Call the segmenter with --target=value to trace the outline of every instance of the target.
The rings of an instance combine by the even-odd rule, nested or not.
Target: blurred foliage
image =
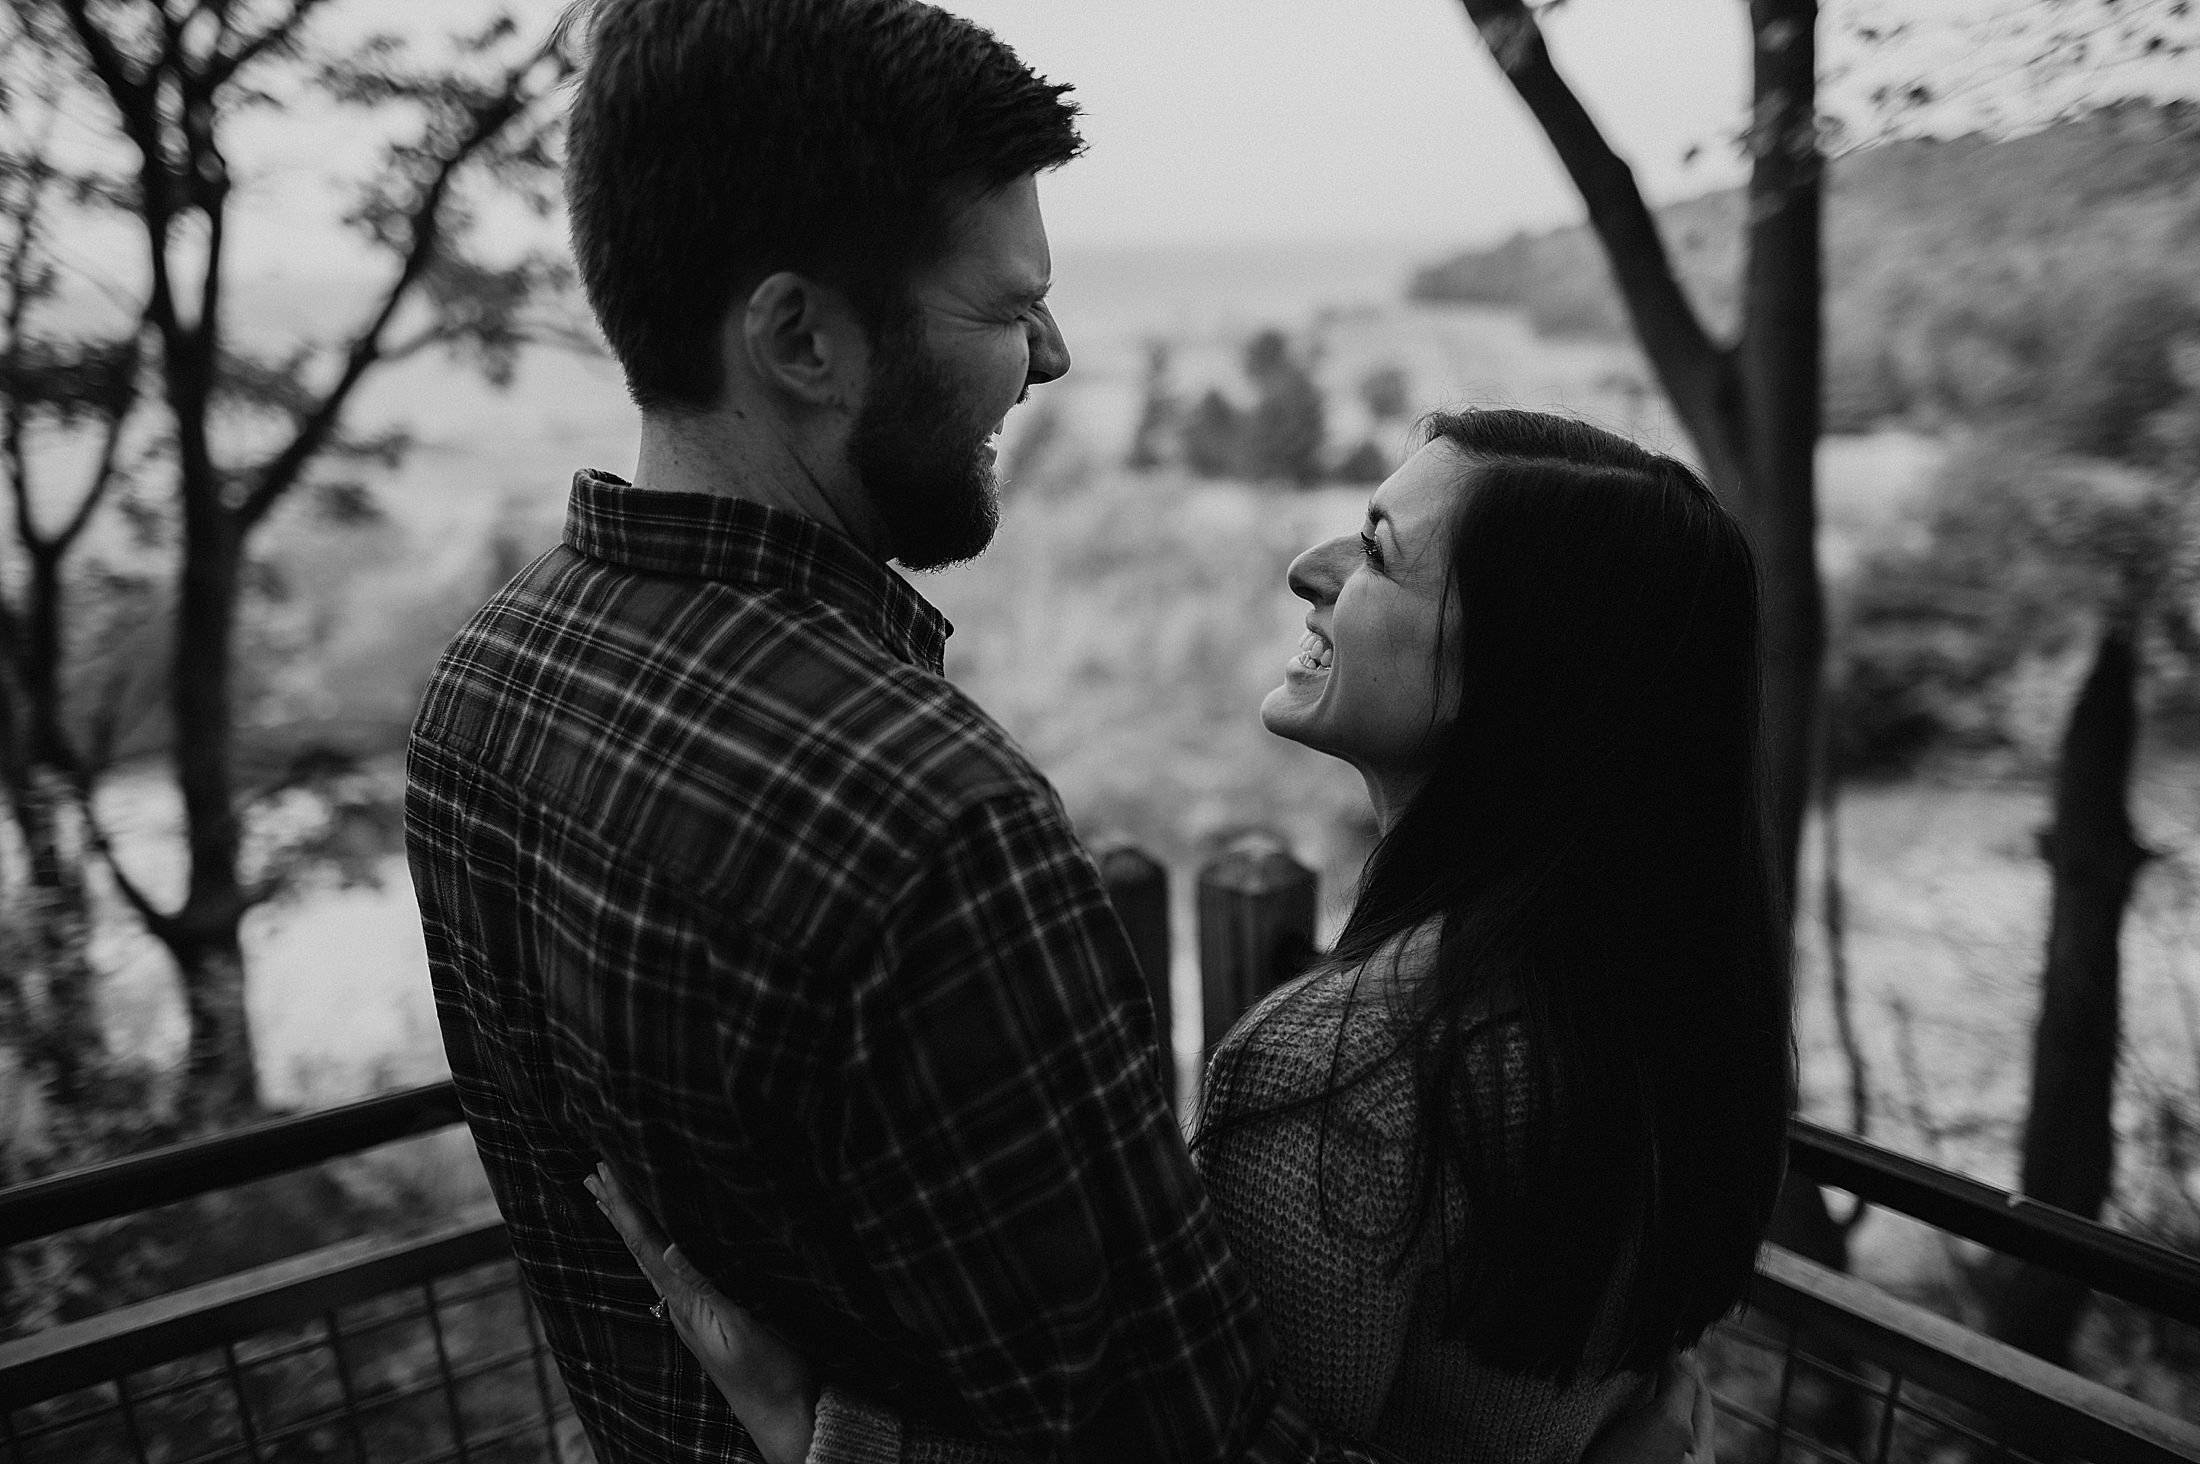
[[[1945,465],[1921,537],[1874,553],[1837,598],[1830,709],[1835,763],[1843,771],[1900,772],[1931,751],[2014,754],[2020,763],[2037,764],[2051,749],[2044,733],[2062,710],[2058,697],[2044,718],[2023,705],[2040,683],[2071,687],[2101,617],[2128,614],[2138,620],[2157,708],[2173,726],[2196,701],[2191,609],[2195,483],[2191,475],[2073,455],[2050,438],[1982,438],[1955,453]]]
[[[1240,407],[1216,388],[1205,393],[1184,420],[1179,434],[1181,459],[1198,476],[1311,484],[1324,477],[1325,403],[1309,366],[1281,330],[1267,329],[1253,337],[1243,351],[1241,368],[1255,395],[1250,407]],[[1164,387],[1162,378],[1150,377],[1141,423],[1162,417],[1166,409],[1156,393]],[[1140,456],[1135,443],[1132,458]]]
[[[1003,725],[1058,787],[1078,827],[1091,836],[1129,836],[1176,869],[1190,869],[1220,832],[1260,823],[1288,832],[1301,857],[1320,868],[1325,891],[1349,891],[1365,848],[1367,804],[1358,778],[1343,765],[1266,733],[1256,714],[1302,634],[1306,606],[1287,590],[1284,569],[1306,545],[1349,529],[1362,513],[1365,491],[1323,487],[1281,494],[1246,482],[1204,482],[1181,470],[1095,472],[1074,492],[1032,492],[1019,497],[988,554],[924,586],[957,628],[947,652],[947,674]]]
[[[1238,364],[1253,400],[1246,406],[1218,387],[1210,387],[1187,409],[1176,394],[1170,368],[1170,349],[1166,342],[1149,343],[1139,416],[1124,464],[1137,471],[1151,471],[1178,462],[1195,477],[1285,484],[1303,488],[1327,482],[1358,484],[1379,483],[1395,466],[1390,455],[1370,439],[1338,452],[1327,441],[1331,414],[1327,392],[1316,374],[1321,346],[1297,346],[1285,332],[1270,327],[1254,334],[1243,347]],[[1406,414],[1411,383],[1401,367],[1383,364],[1364,374],[1357,391],[1371,423],[1379,427]]]
[[[1369,371],[1359,382],[1359,394],[1371,417],[1378,425],[1402,419],[1409,411],[1412,398],[1411,381],[1404,369],[1394,364],[1386,364]]]
[[[1177,430],[1180,411],[1171,383],[1171,348],[1166,340],[1153,340],[1146,343],[1146,365],[1141,397],[1140,414],[1125,461],[1125,466],[1138,471],[1152,470],[1165,462],[1168,438]]]
[[[1844,433],[1897,422],[1928,429],[2037,410],[2091,371],[2117,370],[2118,327],[2134,325],[2167,340],[2200,304],[2200,107],[2181,103],[2113,105],[2021,137],[1906,140],[1852,152],[1828,163],[1825,430]],[[1514,238],[1421,270],[1410,287],[1415,298],[1520,307],[1544,333],[1625,338],[1629,329],[1600,250],[1586,227]],[[1739,295],[1744,198],[1731,189],[1660,209],[1660,221],[1679,275],[1716,334],[1732,330]],[[2071,397],[2061,413],[2066,423],[2093,422],[2088,403]],[[2103,418],[2097,428],[2112,447],[2119,427]]]
[[[1257,481],[1282,480],[1305,486],[1323,477],[1323,451],[1326,433],[1325,403],[1308,364],[1300,359],[1283,333],[1271,329],[1258,334],[1246,347],[1243,370],[1255,389],[1256,400],[1243,426],[1238,448],[1244,475]]]

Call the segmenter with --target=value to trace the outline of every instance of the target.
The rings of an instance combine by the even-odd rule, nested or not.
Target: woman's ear
[[[852,409],[860,402],[868,363],[868,336],[842,293],[797,272],[781,271],[766,277],[753,288],[743,309],[728,314],[725,349],[738,360],[728,360],[729,369],[741,368],[768,392],[820,410]]]

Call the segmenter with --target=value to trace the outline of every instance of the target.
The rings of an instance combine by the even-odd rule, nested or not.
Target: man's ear
[[[745,308],[733,313],[728,322],[728,349],[739,352],[750,373],[769,390],[815,408],[851,408],[859,401],[868,359],[867,336],[842,293],[797,272],[781,271],[766,277],[750,292]]]

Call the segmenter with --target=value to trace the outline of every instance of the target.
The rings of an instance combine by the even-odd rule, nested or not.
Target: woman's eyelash
[[[1363,557],[1372,565],[1379,569],[1384,565],[1381,550],[1375,538],[1363,530],[1359,535]]]

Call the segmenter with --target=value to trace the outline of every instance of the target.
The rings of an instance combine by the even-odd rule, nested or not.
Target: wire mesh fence
[[[41,1360],[36,1338],[0,1349],[0,1464],[267,1464],[291,1460],[370,1464],[582,1464],[593,1459],[509,1257],[492,1253],[502,1232],[482,1221],[444,1236],[286,1274],[275,1284],[134,1309],[135,1315],[58,1340]],[[1882,1296],[1860,1307],[1861,1284],[1769,1252],[1756,1306],[1715,1331],[1703,1353],[1719,1402],[1721,1464],[2151,1464],[2200,1459],[2200,1432]]]
[[[1843,1354],[1828,1355],[1795,1327],[1759,1310],[1721,1327],[1705,1345],[1704,1357],[1719,1405],[1718,1457],[1722,1464],[1924,1464],[2045,1464],[2045,1460],[2011,1446],[1989,1419],[1936,1394],[1897,1371]]]
[[[501,1259],[338,1306],[311,1317],[78,1387],[0,1415],[0,1458],[11,1464],[265,1464],[289,1460],[485,1464],[580,1464],[591,1457],[512,1262]]]
[[[1700,1351],[1719,1406],[1718,1457],[1722,1464],[2070,1464],[2165,1464],[2200,1459],[2200,1428],[1845,1276],[1768,1247],[1761,1259],[1752,1307],[1715,1329]]]
[[[345,1242],[0,1343],[0,1464],[201,1464],[306,1460],[366,1464],[578,1463],[592,1456],[522,1288],[494,1207],[474,1207],[429,1233]],[[1727,1464],[2200,1464],[2200,1428],[1773,1247],[1762,1255],[1752,1309],[1717,1329],[1703,1350],[1720,1406],[1719,1458]],[[2180,1317],[2193,1311],[2191,1261],[2069,1220],[2054,1224],[1968,1193],[1968,1181],[1808,1132],[1796,1140],[1837,1178],[1968,1233],[1990,1223],[2016,1229],[2014,1248],[2062,1246],[2088,1281]],[[0,1244],[128,1211],[150,1192],[171,1199],[235,1177],[163,1154],[0,1192]],[[294,1122],[192,1149],[188,1157],[258,1175],[449,1124],[442,1084],[316,1117],[306,1146]]]

